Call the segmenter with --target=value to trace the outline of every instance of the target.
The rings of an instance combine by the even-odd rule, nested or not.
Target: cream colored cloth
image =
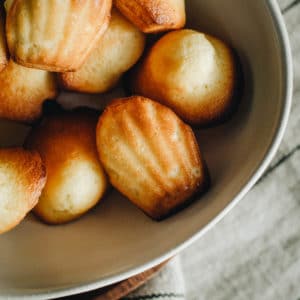
[[[177,299],[198,300],[293,300],[300,299],[300,0],[280,0],[279,3],[284,15],[290,37],[294,60],[295,85],[292,111],[288,127],[282,144],[271,166],[261,180],[257,183],[243,200],[218,224],[204,236],[180,254],[181,264],[175,268],[171,265],[162,271],[159,277],[154,279],[128,298],[140,300],[152,299],[163,300]],[[183,287],[183,283],[179,284],[177,280],[183,277],[185,284],[185,290],[184,295],[169,297],[165,294],[178,293],[177,286]]]
[[[141,287],[131,294],[122,300],[177,300],[181,300],[185,299],[185,292],[183,275],[181,267],[180,256],[173,258],[153,279],[151,279],[148,283]]]

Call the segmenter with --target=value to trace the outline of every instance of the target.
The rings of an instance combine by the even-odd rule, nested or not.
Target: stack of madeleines
[[[0,118],[31,124],[32,128],[22,148],[0,148],[0,233],[6,232],[19,223],[31,209],[43,221],[50,224],[61,224],[74,220],[96,205],[106,194],[110,184],[153,219],[160,220],[181,209],[198,196],[208,190],[210,183],[209,172],[196,140],[191,126],[202,127],[211,126],[227,120],[237,104],[236,92],[239,82],[236,59],[231,48],[216,37],[190,29],[184,29],[186,17],[184,0],[114,0],[46,0],[6,0],[0,12]],[[106,93],[122,81],[126,83],[127,98],[113,100],[102,113],[88,109],[69,111],[60,110],[51,114],[45,114],[43,103],[50,99],[54,100],[62,89],[83,93]],[[151,42],[145,51],[147,34],[151,35]]]

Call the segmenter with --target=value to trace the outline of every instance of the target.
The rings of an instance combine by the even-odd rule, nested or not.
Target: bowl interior
[[[212,188],[206,195],[173,217],[158,223],[151,220],[116,192],[112,192],[92,211],[78,221],[64,226],[53,227],[42,224],[30,215],[14,230],[0,237],[0,296],[37,295],[62,291],[69,292],[76,286],[87,288],[86,284],[97,283],[93,287],[99,287],[120,279],[118,276],[159,258],[175,249],[202,229],[220,213],[240,192],[260,165],[270,146],[278,128],[285,105],[284,92],[284,70],[281,52],[281,47],[275,22],[265,1],[216,0],[202,1],[187,1],[188,27],[213,34],[226,40],[237,50],[243,66],[245,79],[245,89],[239,109],[230,122],[218,127],[196,132],[200,145],[208,164],[212,177]],[[10,122],[0,121],[0,145],[20,145],[30,128]]]

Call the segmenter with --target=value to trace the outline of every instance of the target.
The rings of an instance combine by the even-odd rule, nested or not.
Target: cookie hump
[[[98,203],[104,194],[107,188],[107,181],[106,176],[98,158],[96,146],[95,133],[97,121],[97,114],[90,112],[67,112],[56,115],[53,115],[46,118],[37,126],[33,128],[27,139],[25,144],[28,149],[39,151],[47,169],[47,182],[41,196],[38,204],[34,209],[35,214],[46,223],[53,224],[60,224],[69,222],[78,218]]]
[[[235,109],[238,97],[236,95],[239,85],[239,78],[237,70],[237,62],[231,48],[221,40],[215,37],[193,30],[185,29],[168,33],[158,40],[145,56],[145,58],[132,74],[131,84],[133,92],[158,101],[174,110],[180,117],[190,124],[198,126],[210,126],[222,122],[228,118]]]

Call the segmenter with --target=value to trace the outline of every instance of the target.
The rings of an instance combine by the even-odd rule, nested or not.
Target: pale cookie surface
[[[42,113],[42,105],[45,100],[55,98],[57,94],[57,88],[54,74],[47,71],[40,70],[24,67],[15,63],[11,59],[8,64],[2,72],[0,72],[0,117],[3,118],[17,121],[30,122],[39,118]]]
[[[113,9],[110,25],[103,36],[98,42],[91,54],[87,60],[80,69],[74,72],[67,72],[59,75],[60,82],[65,89],[81,92],[94,93],[102,93],[107,91],[114,87],[124,72],[134,65],[142,54],[144,49],[145,41],[145,37],[143,33],[123,17],[120,13]]]
[[[204,126],[213,124],[227,117],[234,105],[236,100],[233,96],[235,91],[237,80],[236,64],[232,50],[228,46],[218,39],[209,35],[192,30],[185,29],[171,32],[162,37],[150,50],[132,78],[132,86],[135,93],[140,94],[158,101],[170,107],[181,117],[189,123]]]
[[[199,150],[194,134],[190,127],[182,122],[170,109],[149,99],[138,96],[117,100],[107,107],[99,119],[97,127],[97,145],[100,158],[113,186],[116,188],[147,214],[155,219],[162,219],[187,204],[195,194],[203,192],[209,187],[209,177],[208,172]]]
[[[173,29],[178,29],[184,27],[186,19],[185,10],[185,4],[184,0],[115,0],[115,4],[118,9],[134,24],[142,31],[146,33],[152,33],[170,30]]]
[[[0,234],[13,228],[21,222],[26,215],[36,204],[46,181],[46,172],[41,159],[37,152],[30,151],[26,151],[20,148],[9,148],[5,149],[0,149]]]
[[[49,0],[45,1],[27,0],[15,0],[6,3],[7,16],[6,25],[6,32],[9,50],[12,57],[15,61],[25,66],[43,69],[53,71],[70,71],[78,69],[86,59],[98,40],[107,28],[109,22],[112,0],[87,0],[83,1],[71,0]]]
[[[95,137],[95,130],[98,116],[93,113],[83,112],[71,112],[62,114],[55,116],[50,116],[42,121],[40,125],[33,129],[26,142],[26,147],[37,150],[45,163],[47,170],[47,182],[42,194],[39,202],[34,211],[41,219],[47,223],[56,224],[65,223],[73,220],[79,217],[98,203],[106,190],[107,186],[107,180],[98,158],[97,153]]]

